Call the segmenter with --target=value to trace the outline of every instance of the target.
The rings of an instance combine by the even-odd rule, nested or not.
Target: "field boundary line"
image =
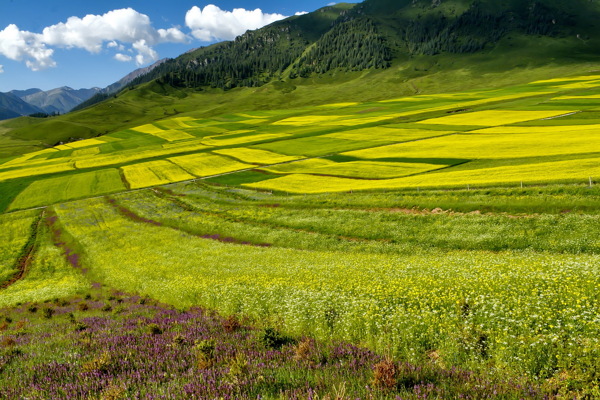
[[[16,261],[15,264],[17,271],[10,279],[0,284],[0,290],[5,289],[22,279],[26,274],[33,259],[37,245],[37,239],[40,225],[45,215],[45,210],[43,210],[36,218],[33,222],[30,229],[30,236],[27,242],[23,248]]]

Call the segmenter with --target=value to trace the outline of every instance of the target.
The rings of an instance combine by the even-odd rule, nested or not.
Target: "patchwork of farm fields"
[[[456,367],[490,376],[523,379],[532,386],[531,398],[559,396],[589,398],[600,395],[600,221],[600,112],[600,82],[597,75],[545,81],[493,91],[421,96],[368,103],[352,103],[265,112],[251,112],[207,118],[190,115],[171,118],[105,136],[69,143],[0,161],[0,308],[83,295],[98,286],[149,297],[182,310],[199,305],[222,313],[240,315],[293,336],[309,335],[324,341],[346,340],[410,364],[447,369]],[[406,399],[420,396],[410,385],[401,387]]]
[[[91,139],[78,141],[0,161],[0,188],[4,195],[0,203],[0,210],[13,210],[132,189],[241,172],[227,177],[227,183],[265,190],[298,193],[416,188],[449,188],[533,184],[594,182],[600,175],[597,165],[600,146],[599,80],[595,75],[535,82],[531,84],[490,91],[419,96],[367,103],[346,103],[298,109],[249,112],[209,118],[182,116]],[[26,200],[45,186],[72,187],[42,201]],[[117,171],[121,178],[105,180],[100,185],[92,182],[100,177],[115,176]],[[255,170],[252,180],[247,170]]]

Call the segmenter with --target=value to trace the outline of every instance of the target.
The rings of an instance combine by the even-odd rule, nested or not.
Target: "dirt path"
[[[87,269],[83,268],[80,261],[80,256],[71,246],[65,238],[63,230],[60,228],[60,224],[58,224],[58,217],[55,213],[49,214],[45,220],[46,223],[50,229],[54,246],[62,250],[67,260],[71,266],[82,271],[82,272],[86,273]]]
[[[0,284],[0,290],[5,289],[22,279],[25,275],[35,255],[37,236],[39,230],[39,226],[43,219],[45,214],[44,210],[37,219],[32,223],[30,237],[23,249],[19,257],[16,261],[15,265],[17,272],[8,280]]]

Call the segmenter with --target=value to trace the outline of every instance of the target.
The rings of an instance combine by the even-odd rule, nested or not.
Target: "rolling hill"
[[[17,154],[20,149],[13,142],[33,139],[48,145],[80,138],[92,137],[195,109],[202,109],[207,115],[239,109],[249,110],[283,106],[312,105],[338,101],[376,100],[402,95],[457,91],[479,87],[499,87],[552,77],[594,70],[600,53],[599,28],[595,22],[600,13],[598,3],[580,0],[573,2],[554,0],[548,2],[488,1],[401,1],[369,0],[357,5],[341,4],[330,6],[302,16],[295,16],[241,36],[233,40],[198,49],[162,63],[148,73],[135,79],[118,95],[97,97],[84,109],[52,121],[44,121],[32,131],[6,130],[4,141],[11,141],[10,152],[4,148],[2,155]],[[63,134],[43,127],[55,125],[57,120],[63,128]],[[104,101],[99,105],[90,104],[97,100]]]
[[[0,398],[58,398],[69,392],[87,398],[156,394],[178,398],[398,398],[587,399],[600,398],[600,241],[600,72],[598,54],[597,1],[440,0],[369,0],[357,5],[341,4],[284,20],[226,42],[193,51],[163,63],[120,92],[82,110],[46,119],[22,117],[0,123]],[[199,320],[217,313],[228,316],[216,325]]]

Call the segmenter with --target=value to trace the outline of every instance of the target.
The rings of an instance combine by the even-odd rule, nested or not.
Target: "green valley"
[[[596,52],[600,45],[592,22],[600,12],[595,2],[466,1],[407,1],[368,0],[357,5],[341,4],[286,19],[226,42],[198,49],[162,64],[119,93],[92,100],[73,113],[44,119],[24,117],[0,122],[0,398],[32,398],[141,398],[390,399],[496,398],[501,399],[592,399],[600,397],[600,74]],[[142,362],[141,354],[152,354],[152,362]]]

